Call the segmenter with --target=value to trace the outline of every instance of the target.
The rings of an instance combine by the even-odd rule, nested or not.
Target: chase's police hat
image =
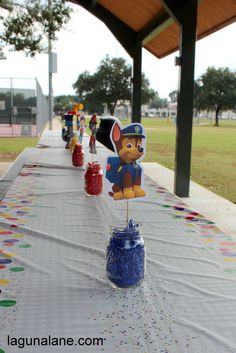
[[[136,125],[135,123],[130,125],[129,125],[121,130],[122,136],[137,136],[141,138],[145,138],[145,136],[143,134],[143,129],[142,125],[137,123]]]

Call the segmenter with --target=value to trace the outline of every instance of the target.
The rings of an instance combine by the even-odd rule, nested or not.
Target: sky
[[[58,39],[53,45],[53,52],[57,53],[57,73],[53,74],[53,90],[54,96],[60,95],[75,94],[72,85],[81,73],[86,70],[93,74],[97,69],[101,61],[107,54],[111,57],[123,57],[128,63],[132,64],[132,60],[123,48],[104,24],[95,17],[82,8],[76,5],[72,5],[74,10],[70,22],[58,33]],[[236,50],[235,46],[236,30],[236,22],[197,42],[196,47],[195,74],[195,79],[205,72],[208,66],[223,67],[228,67],[232,70],[236,70]],[[7,54],[7,60],[0,60],[0,77],[33,78],[37,78],[43,90],[44,94],[48,94],[48,58],[47,54],[37,54],[35,58],[26,57],[23,53],[11,52]],[[142,70],[150,82],[151,88],[155,89],[162,98],[167,98],[170,92],[178,88],[178,78],[179,68],[174,65],[174,58],[178,55],[178,51],[162,59],[158,59],[143,48],[142,65]],[[29,84],[30,80],[26,80],[25,85]],[[23,80],[18,80],[22,86]]]

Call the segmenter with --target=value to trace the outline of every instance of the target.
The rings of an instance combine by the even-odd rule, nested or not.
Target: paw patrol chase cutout
[[[113,157],[108,157],[106,171],[106,177],[109,182],[113,184],[109,195],[113,197],[114,200],[119,200],[136,198],[145,196],[145,192],[142,187],[143,169],[139,163],[144,158],[146,150],[146,137],[144,129],[141,124],[135,123],[129,125],[122,128],[121,127],[118,122],[115,122],[111,131],[110,138],[113,144],[117,156]]]

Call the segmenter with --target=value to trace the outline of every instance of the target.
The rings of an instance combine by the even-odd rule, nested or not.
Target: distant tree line
[[[55,111],[63,111],[71,109],[73,103],[80,102],[84,104],[85,110],[89,113],[97,112],[99,114],[103,113],[105,105],[107,107],[111,115],[113,115],[117,106],[131,103],[132,82],[131,73],[131,66],[122,58],[111,58],[107,55],[101,62],[97,70],[93,75],[86,71],[79,75],[73,86],[77,94],[69,96],[61,96],[55,97]],[[206,72],[195,81],[194,94],[194,108],[199,112],[203,110],[215,112],[215,126],[219,126],[219,117],[222,112],[228,110],[236,110],[236,72],[228,70],[230,68],[219,68],[209,67]],[[147,104],[150,109],[168,108],[168,98],[161,98],[157,91],[153,90],[150,86],[149,80],[142,73],[142,83],[141,90],[142,104]],[[173,90],[169,95],[169,101],[173,103],[177,102],[178,98],[178,90]]]

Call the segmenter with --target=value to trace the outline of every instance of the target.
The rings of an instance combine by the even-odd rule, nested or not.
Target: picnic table
[[[117,289],[111,286],[106,275],[106,250],[111,225],[116,225],[125,220],[126,213],[125,202],[114,202],[105,191],[98,197],[88,197],[84,190],[84,168],[72,167],[70,151],[65,149],[59,132],[48,131],[41,139],[37,148],[27,149],[17,160],[1,181],[3,195],[0,205],[0,353],[37,352],[134,353],[236,353],[235,321],[236,303],[236,244],[232,237],[223,233],[213,222],[191,209],[177,197],[145,175],[146,198],[129,201],[130,218],[142,224],[142,233],[146,246],[146,275],[142,285],[133,288]],[[110,152],[104,147],[98,144],[96,157],[104,168],[106,159]],[[88,150],[88,138],[84,137],[85,162],[92,161]]]

